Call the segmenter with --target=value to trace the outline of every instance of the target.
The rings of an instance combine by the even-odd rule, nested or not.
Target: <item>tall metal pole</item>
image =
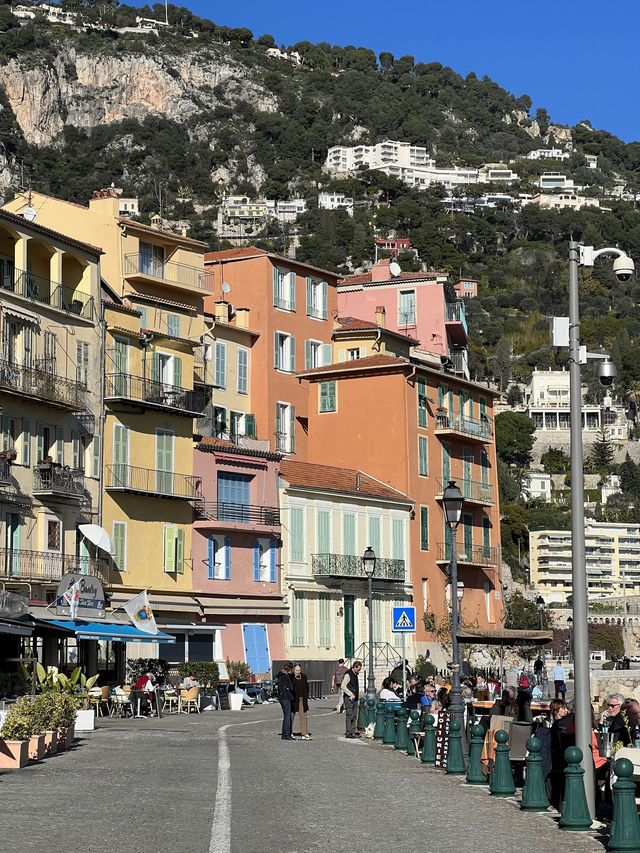
[[[460,679],[460,671],[459,648],[457,636],[458,628],[457,570],[457,525],[451,525],[451,547],[450,572],[452,608],[451,628],[452,636],[452,683],[450,709],[461,725],[462,747],[464,757],[468,762],[468,751],[466,735],[464,728],[464,709]]]
[[[376,699],[375,679],[373,669],[374,662],[373,649],[373,626],[372,603],[372,575],[368,574],[368,581],[369,639],[368,670],[366,696],[367,699]]]
[[[574,701],[576,744],[582,751],[585,791],[590,813],[594,818],[595,798],[593,763],[591,751],[591,705],[589,669],[587,581],[586,574],[583,460],[581,375],[579,357],[579,289],[578,285],[579,247],[576,241],[569,242],[569,338],[570,360],[570,439],[572,535],[572,583],[573,603]]]

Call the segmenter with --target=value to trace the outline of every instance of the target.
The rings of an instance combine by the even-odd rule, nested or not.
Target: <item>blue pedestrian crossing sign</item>
[[[415,606],[400,606],[392,608],[392,632],[405,633],[415,633],[416,629],[416,610]]]

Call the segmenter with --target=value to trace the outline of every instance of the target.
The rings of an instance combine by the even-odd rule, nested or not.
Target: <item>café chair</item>
[[[189,689],[181,688],[180,693],[179,712],[189,714],[194,709],[198,714],[200,713],[199,704],[199,696],[200,688],[196,686]]]
[[[169,689],[164,691],[162,711],[170,714],[178,712],[179,704],[179,697],[177,691],[174,689]]]

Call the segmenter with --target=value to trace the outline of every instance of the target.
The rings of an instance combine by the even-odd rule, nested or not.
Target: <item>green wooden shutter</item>
[[[291,536],[290,543],[291,547],[290,560],[298,562],[303,562],[305,558],[304,547],[304,509],[297,507],[292,507],[290,511],[291,515]]]
[[[179,316],[170,314],[167,314],[166,318],[167,326],[167,330],[169,335],[175,337],[180,337],[180,325],[181,325]]]
[[[374,551],[377,557],[381,557],[381,519],[377,517],[370,517],[368,520],[368,529],[369,539],[368,544]]]
[[[312,314],[313,308],[313,287],[312,280],[309,276],[306,279],[306,313],[308,316]]]
[[[182,387],[182,358],[175,356],[173,358],[173,382],[174,386],[178,387]]]
[[[294,336],[290,336],[289,340],[290,350],[290,371],[294,373],[296,370],[296,340]]]
[[[39,463],[44,460],[45,456],[44,447],[44,424],[40,421],[36,421],[37,454],[37,462]]]
[[[226,388],[226,345],[220,342],[216,342],[215,347],[215,377],[214,381],[216,386],[220,388]]]
[[[327,554],[331,553],[330,526],[331,514],[327,511],[317,511],[317,554]]]
[[[93,478],[99,478],[100,474],[100,435],[94,435],[92,445],[92,474]]]
[[[178,574],[184,574],[184,556],[185,532],[183,528],[178,528],[176,532],[176,567],[175,569]]]
[[[127,524],[122,522],[113,522],[113,552],[112,559],[114,569],[120,572],[126,571],[126,534]]]
[[[333,349],[331,344],[322,344],[322,362],[323,366],[328,366],[332,364],[333,356]]]
[[[256,438],[255,421],[255,415],[250,413],[245,415],[245,436],[252,438]]]
[[[277,267],[273,267],[273,305],[278,307],[279,299],[279,286],[278,288],[279,280],[279,276]]]
[[[4,414],[2,416],[2,448],[4,452],[10,449],[10,419],[8,415]]]
[[[444,529],[445,551],[445,558],[449,561],[451,559],[452,547],[452,538],[451,529],[445,519],[444,521]]]
[[[30,426],[30,420],[22,418],[22,440],[21,465],[30,466],[31,439]]]
[[[159,384],[160,382],[160,356],[158,352],[153,352],[151,358],[151,377],[152,383]]]
[[[322,296],[322,319],[327,319],[328,315],[328,282],[321,282]]]
[[[147,308],[139,306],[137,309],[140,313],[140,328],[144,330],[148,329],[147,312]]]
[[[163,566],[163,571],[166,573],[171,573],[175,571],[175,564],[176,534],[177,530],[174,525],[165,525],[164,530],[164,543]]]
[[[278,332],[274,332],[274,369],[280,369],[281,367],[280,363],[280,359],[279,340],[280,336]]]
[[[237,392],[241,394],[248,394],[248,351],[244,349],[240,348],[237,353]]]
[[[290,272],[289,275],[289,306],[288,306],[291,311],[296,311],[296,276],[295,272]]]
[[[290,406],[289,409],[290,420],[289,427],[290,431],[289,436],[289,450],[291,453],[295,453],[296,447],[296,411],[294,406]]]
[[[296,646],[303,646],[305,635],[304,612],[304,598],[301,592],[292,591],[291,596],[291,645]]]
[[[422,506],[420,509],[420,546],[421,550],[429,550],[429,512],[428,507]]]
[[[62,426],[56,426],[56,463],[64,466],[64,431]],[[74,455],[76,451],[74,447]],[[74,463],[73,467],[77,467]]]
[[[282,433],[283,428],[282,419],[282,412],[280,404],[276,403],[275,412],[275,448],[281,451],[284,445]]]
[[[428,457],[427,438],[423,436],[419,436],[418,439],[419,461],[419,475],[424,476],[428,476]]]
[[[464,514],[463,519],[464,543],[464,549],[468,559],[472,559],[473,547],[473,516],[469,514]]]
[[[352,513],[345,513],[342,518],[343,524],[343,554],[351,556],[356,556],[355,525],[356,516]]]
[[[305,340],[304,344],[305,360],[305,369],[307,370],[312,368],[312,342],[309,340]]]
[[[442,448],[442,470],[443,486],[446,487],[451,478],[450,461],[450,445],[446,443],[443,443]]]
[[[421,427],[427,427],[427,417],[426,380],[423,378],[418,378],[417,382],[418,408],[418,425]]]
[[[490,555],[490,530],[491,526],[489,517],[483,514],[483,542],[484,558],[488,559]]]
[[[173,431],[156,429],[156,491],[163,494],[173,494],[174,450],[174,435]]]
[[[79,432],[74,430],[71,434],[72,440],[72,468],[77,470],[80,466],[80,436]]]
[[[471,470],[473,458],[473,454],[470,448],[464,446],[463,451],[463,494],[466,499],[472,497],[471,492]]]
[[[114,424],[113,470],[113,485],[122,487],[128,485],[129,479],[129,468],[128,464],[129,456],[129,440],[128,429],[124,426],[120,424]]]
[[[383,642],[382,608],[382,603],[379,597],[374,597],[372,600],[372,612],[373,642]]]
[[[443,407],[444,395],[444,390],[443,386],[439,385],[438,388],[438,407]]]
[[[404,560],[405,556],[404,527],[404,523],[402,519],[394,519],[392,521],[392,559]]]
[[[317,642],[319,647],[331,647],[331,599],[329,595],[325,593],[320,593],[317,600],[318,610],[318,616],[317,620],[318,632]]]

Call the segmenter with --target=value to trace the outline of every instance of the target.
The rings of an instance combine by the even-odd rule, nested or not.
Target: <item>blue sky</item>
[[[640,5],[636,0],[612,0],[608,3],[592,0],[537,3],[500,0],[449,0],[445,2],[406,1],[397,5],[389,0],[314,0],[279,0],[275,3],[253,0],[228,5],[199,0],[182,2],[195,13],[231,27],[249,26],[256,37],[266,32],[273,35],[278,45],[306,41],[369,47],[377,53],[385,49],[397,56],[412,54],[417,61],[439,61],[463,75],[473,70],[480,77],[486,74],[514,95],[529,94],[535,107],[545,107],[555,122],[569,125],[588,118],[595,128],[607,130],[627,141],[640,141],[640,112],[637,91],[640,75],[639,25]]]

